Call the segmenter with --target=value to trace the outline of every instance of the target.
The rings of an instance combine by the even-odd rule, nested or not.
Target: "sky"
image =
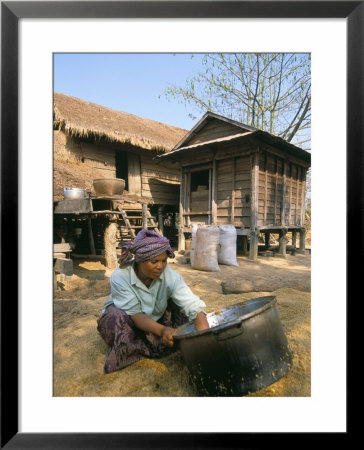
[[[192,58],[190,54],[154,54],[76,53],[55,53],[53,63],[54,91],[75,97],[107,107],[189,130],[199,121],[203,114],[173,99],[168,100],[163,93],[169,84],[184,87],[187,80],[203,69],[202,62],[202,54],[196,55]],[[194,113],[194,120],[189,117],[189,113]]]

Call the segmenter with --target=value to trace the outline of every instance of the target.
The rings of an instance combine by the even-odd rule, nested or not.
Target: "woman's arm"
[[[137,328],[138,328],[144,331],[151,332],[156,335],[162,337],[164,344],[171,347],[173,346],[173,335],[175,334],[175,330],[172,328],[163,326],[147,316],[146,314],[142,313],[138,313],[130,316]]]
[[[210,328],[209,327],[209,324],[206,317],[205,313],[202,311],[198,313],[194,321],[194,325],[197,331],[199,331]]]

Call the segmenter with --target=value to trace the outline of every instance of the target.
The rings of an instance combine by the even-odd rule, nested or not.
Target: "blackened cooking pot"
[[[261,389],[271,384],[279,379],[289,371],[292,361],[292,356],[276,308],[276,298],[272,296],[266,296],[233,305],[206,315],[211,328],[200,331],[196,331],[192,322],[177,328],[174,338],[178,344],[193,381],[200,395],[211,396],[241,396]]]

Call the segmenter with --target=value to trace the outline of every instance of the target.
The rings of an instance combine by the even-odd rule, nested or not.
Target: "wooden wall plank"
[[[128,190],[131,194],[140,195],[142,191],[141,180],[141,168],[139,155],[131,153],[128,153]]]
[[[190,145],[204,142],[212,140],[237,134],[242,132],[243,130],[235,126],[225,122],[219,120],[213,119],[206,123],[206,124],[196,135],[192,137],[188,143]]]

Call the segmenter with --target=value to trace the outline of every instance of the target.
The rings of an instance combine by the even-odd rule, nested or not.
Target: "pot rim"
[[[93,182],[104,181],[121,181],[125,182],[125,180],[120,178],[103,178],[99,179],[94,179]]]
[[[73,191],[84,191],[87,189],[82,188],[68,187],[64,187],[63,190],[66,191],[72,190]]]
[[[277,301],[275,296],[262,296],[264,297],[259,297],[235,304],[225,308],[220,308],[225,311],[230,308],[235,307],[241,305],[245,305],[252,301],[264,299],[270,299],[267,303],[263,305],[259,308],[232,321],[227,322],[205,330],[195,331],[191,333],[179,335],[177,334],[173,336],[174,339],[179,340],[186,339],[208,334],[216,334],[227,329],[231,328],[235,326],[242,326],[242,322],[249,319],[254,316],[259,314],[270,308],[274,307]],[[215,315],[215,311],[207,314],[207,317]],[[183,328],[186,324],[182,326],[177,328]]]

